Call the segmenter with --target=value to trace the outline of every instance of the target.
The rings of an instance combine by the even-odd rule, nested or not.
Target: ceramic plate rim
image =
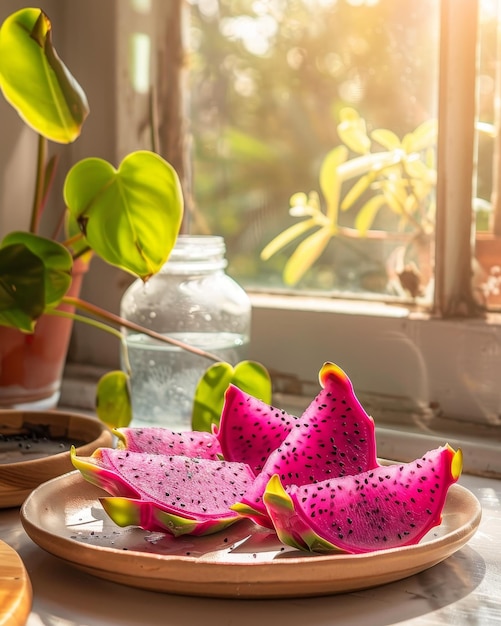
[[[343,554],[321,555],[298,554],[287,558],[253,562],[215,561],[206,558],[175,554],[158,554],[130,549],[124,550],[110,547],[88,544],[54,533],[35,517],[38,500],[76,481],[96,500],[105,492],[87,482],[75,471],[50,480],[36,488],[22,505],[20,515],[22,524],[30,538],[44,550],[95,576],[130,586],[169,593],[200,596],[253,598],[327,595],[371,587],[401,579],[424,570],[446,559],[463,546],[475,532],[480,522],[481,507],[476,496],[462,485],[451,485],[449,496],[469,504],[473,511],[469,517],[444,535],[427,540],[415,545],[356,555]],[[319,582],[317,589],[304,584],[305,568],[313,571]],[[376,568],[369,578],[360,579],[360,574],[356,574],[362,563],[367,570]],[[79,495],[76,489],[73,498],[57,501],[63,512]],[[134,564],[134,574],[126,574],[128,564]],[[201,587],[209,574],[211,578],[211,584]],[[96,564],[96,558],[104,554],[108,557]],[[342,580],[337,570],[342,564]],[[70,549],[76,545],[80,546],[78,550]],[[176,577],[170,570],[175,568]]]

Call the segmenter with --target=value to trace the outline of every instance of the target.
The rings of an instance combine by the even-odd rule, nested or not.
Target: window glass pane
[[[231,272],[244,285],[278,289],[298,289],[322,293],[407,299],[413,296],[430,297],[434,233],[439,4],[433,0],[238,0],[191,0],[191,115],[194,150],[193,186],[196,209],[191,229],[225,235]],[[277,235],[292,226],[301,231],[266,261],[259,254]],[[302,253],[295,264],[293,253],[302,242]]]
[[[474,276],[474,286],[480,301],[489,308],[501,308],[501,175],[501,137],[500,133],[501,111],[501,35],[500,30],[501,2],[497,0],[482,0],[480,4],[480,13],[478,78],[477,167],[476,190],[474,202],[476,235],[475,250],[476,262]]]

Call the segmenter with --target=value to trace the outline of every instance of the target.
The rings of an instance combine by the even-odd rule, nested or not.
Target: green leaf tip
[[[59,143],[66,144],[74,141],[80,135],[83,124],[89,112],[86,94],[59,57],[52,43],[52,26],[49,17],[39,8],[24,8],[8,16],[0,27],[0,87],[6,99],[13,107],[28,126],[47,139]]]

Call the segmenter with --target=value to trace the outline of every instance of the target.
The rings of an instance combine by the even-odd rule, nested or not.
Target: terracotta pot
[[[38,402],[45,409],[55,407],[59,397],[60,386],[73,324],[73,320],[66,318],[46,315],[38,319],[34,334],[26,334],[12,328],[0,327],[0,407],[20,407]],[[79,295],[83,278],[88,268],[88,263],[78,261],[74,264],[72,283],[67,295],[75,296]],[[61,305],[60,310],[73,311],[72,307]]]
[[[19,439],[18,449],[13,452],[5,451],[0,445],[0,508],[19,506],[33,489],[45,481],[74,470],[70,457],[69,446],[75,445],[79,456],[88,456],[99,447],[110,447],[114,441],[111,431],[96,417],[71,412],[55,411],[34,411],[0,410],[0,443],[13,436]],[[37,433],[37,442],[24,438],[35,432]],[[49,448],[43,454],[36,446]]]

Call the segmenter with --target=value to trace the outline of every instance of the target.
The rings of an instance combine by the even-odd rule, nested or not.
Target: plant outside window
[[[230,271],[249,288],[386,300],[414,302],[431,308],[433,297],[433,257],[436,205],[436,162],[440,44],[440,3],[381,0],[354,3],[348,0],[254,3],[193,2],[191,10],[192,42],[192,112],[194,145],[194,189],[199,219],[192,224],[195,229],[222,232],[227,240]],[[497,80],[496,19],[491,3],[483,3],[480,15],[481,62],[477,80],[480,106],[477,119],[478,169],[472,203],[472,218],[480,230],[492,233],[494,218],[492,207],[492,164],[496,118],[493,106]],[[485,271],[477,266],[474,289],[479,302],[484,306],[489,289],[495,290],[496,268]],[[336,192],[335,173],[338,167],[344,184],[335,213],[332,204]],[[391,153],[395,162],[377,163],[375,153]]]

